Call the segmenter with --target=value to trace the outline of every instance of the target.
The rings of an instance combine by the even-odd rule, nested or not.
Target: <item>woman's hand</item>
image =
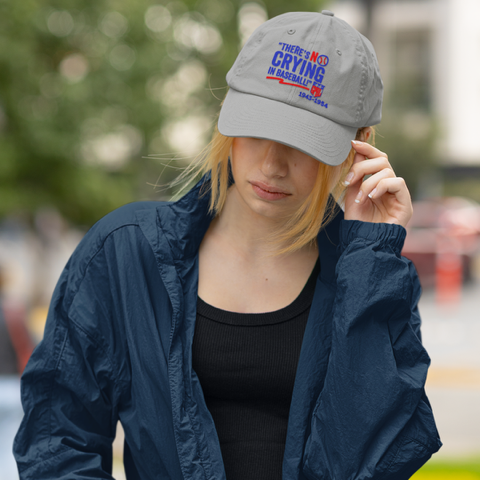
[[[357,220],[376,223],[384,223],[399,224],[405,228],[412,215],[413,210],[410,193],[403,178],[396,176],[389,162],[386,154],[367,143],[352,140],[352,146],[357,151],[349,174],[353,172],[353,176],[347,176],[345,183],[348,187],[345,198],[345,210],[344,219],[349,220]],[[372,174],[367,180],[363,181],[364,176]]]

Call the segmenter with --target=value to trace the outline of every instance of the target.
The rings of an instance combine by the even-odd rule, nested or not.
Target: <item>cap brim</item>
[[[296,149],[328,165],[337,166],[345,161],[352,147],[350,141],[355,139],[357,128],[342,125],[306,110],[277,101],[254,95],[243,93],[230,88],[224,102],[219,116],[218,127],[220,134],[231,137],[249,137],[269,139],[286,145]]]

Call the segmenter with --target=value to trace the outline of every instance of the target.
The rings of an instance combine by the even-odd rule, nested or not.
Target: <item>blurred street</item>
[[[435,456],[437,460],[441,458],[480,455],[480,282],[478,276],[475,282],[465,286],[462,291],[460,303],[456,306],[437,304],[435,300],[435,290],[429,290],[423,293],[419,307],[423,322],[422,330],[423,342],[430,355],[432,361],[427,382],[427,393],[432,405],[441,438],[444,444],[442,448]]]

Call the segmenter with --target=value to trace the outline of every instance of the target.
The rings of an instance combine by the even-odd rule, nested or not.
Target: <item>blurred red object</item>
[[[436,245],[437,249],[435,275],[436,273],[436,302],[446,304],[457,304],[460,300],[463,281],[463,266],[461,244],[458,237],[448,234],[438,236]]]
[[[473,259],[480,251],[480,205],[472,200],[461,197],[440,197],[413,203],[413,215],[407,226],[407,235],[402,253],[406,257],[413,261],[419,275],[422,286],[426,288],[436,286],[438,294],[443,298],[453,299],[459,294],[458,287],[464,283],[472,280],[472,271]]]
[[[20,376],[23,372],[34,348],[34,344],[31,337],[26,324],[26,310],[24,306],[16,302],[5,302],[3,306],[3,312],[10,339],[16,353],[17,359],[17,366]]]

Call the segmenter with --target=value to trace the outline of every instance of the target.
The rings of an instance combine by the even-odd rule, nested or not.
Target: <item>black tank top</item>
[[[288,306],[273,312],[244,314],[222,310],[208,304],[198,297],[196,323],[192,349],[193,367],[199,378],[208,408],[214,421],[219,439],[227,480],[282,480],[282,466],[289,412],[297,365],[306,324],[320,267],[318,259],[309,279],[299,296]]]

